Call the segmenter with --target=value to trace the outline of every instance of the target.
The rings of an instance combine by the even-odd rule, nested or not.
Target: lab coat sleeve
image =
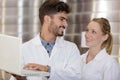
[[[81,69],[80,66],[81,68],[80,62],[81,64],[80,60],[81,62],[80,57],[80,53],[77,47],[78,46],[75,46],[71,48],[70,51],[71,52],[69,56],[70,57],[66,57],[67,59],[67,63],[65,67],[63,68],[62,69],[60,65],[57,65],[57,68],[56,66],[51,68],[51,75],[54,75],[54,76],[51,76],[51,79],[49,80],[54,80],[52,79],[57,80],[80,80],[81,78],[81,72],[80,74]],[[55,75],[56,77],[54,77]]]
[[[120,67],[115,60],[112,62],[112,63],[107,65],[107,69],[105,69],[104,76],[104,80],[120,80]]]

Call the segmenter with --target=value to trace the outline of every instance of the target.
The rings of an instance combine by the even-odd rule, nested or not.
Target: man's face
[[[64,12],[59,12],[59,13],[52,15],[50,25],[48,29],[49,32],[56,36],[63,36],[65,29],[68,25],[67,20],[67,14]]]

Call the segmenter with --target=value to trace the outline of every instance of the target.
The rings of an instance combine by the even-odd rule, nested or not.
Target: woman
[[[120,69],[118,63],[110,56],[112,48],[113,43],[110,27],[110,25],[107,19],[103,18],[94,18],[88,25],[86,29],[85,37],[86,41],[86,45],[90,48],[89,49],[86,53],[81,56],[82,60],[82,80],[120,80]]]

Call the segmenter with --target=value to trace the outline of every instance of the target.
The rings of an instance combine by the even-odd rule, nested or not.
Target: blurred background
[[[76,43],[82,55],[88,49],[84,44],[84,39],[83,35],[84,35],[85,28],[90,20],[93,18],[98,17],[103,17],[107,18],[110,22],[112,30],[114,42],[112,54],[113,57],[120,63],[120,24],[120,0],[60,0],[66,2],[71,6],[72,10],[72,11],[69,15],[69,26],[66,30],[65,36],[63,38],[65,39]],[[23,43],[29,40],[35,36],[39,33],[40,25],[38,17],[38,9],[40,5],[45,1],[43,0],[0,0],[0,33],[14,36],[22,38],[23,42]],[[0,80],[8,80],[10,75],[1,71],[0,74]],[[4,75],[5,73],[5,77]]]

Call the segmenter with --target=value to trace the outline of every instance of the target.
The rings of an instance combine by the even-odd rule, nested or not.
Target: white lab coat
[[[87,52],[81,56],[82,58],[82,79],[80,80],[120,80],[120,68],[118,64],[111,56],[107,54],[106,49],[104,49],[100,51],[93,60],[86,64],[86,58],[88,54],[88,52]]]
[[[23,64],[34,63],[45,65],[47,65],[51,66],[51,71],[49,80],[80,80],[81,77],[80,72],[81,70],[80,66],[81,68],[80,61],[80,55],[79,51],[77,47],[74,43],[67,41],[64,40],[59,38],[58,36],[55,43],[55,44],[51,53],[51,54],[50,58],[46,50],[42,44],[41,43],[39,35],[36,36],[36,37],[29,41],[24,44],[23,45],[22,52],[23,50],[22,60],[23,60],[22,62]],[[42,78],[38,76],[39,77],[27,77],[28,80],[43,80]],[[12,77],[11,80],[13,80]]]

